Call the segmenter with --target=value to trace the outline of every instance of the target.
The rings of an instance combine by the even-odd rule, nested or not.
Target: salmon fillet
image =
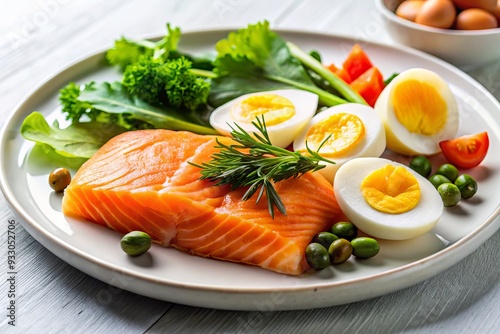
[[[134,230],[144,231],[152,237],[153,241],[165,246],[172,246],[199,256],[254,265],[277,272],[294,275],[300,274],[309,268],[305,258],[305,248],[315,234],[328,228],[334,223],[345,218],[341,212],[334,197],[332,185],[317,173],[308,173],[299,178],[280,181],[275,186],[287,210],[286,216],[277,211],[273,220],[268,211],[266,197],[256,204],[254,197],[247,201],[240,201],[246,189],[230,190],[229,186],[216,186],[209,180],[200,180],[200,169],[187,162],[201,163],[210,160],[212,154],[216,152],[216,136],[204,136],[182,131],[156,130],[141,130],[124,133],[112,139],[79,169],[64,194],[62,208],[64,215],[81,218],[107,227],[124,234]],[[225,137],[218,137],[222,140],[231,141]]]

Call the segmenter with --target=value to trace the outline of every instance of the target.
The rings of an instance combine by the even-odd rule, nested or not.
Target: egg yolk
[[[364,178],[361,184],[361,188],[364,198],[370,206],[379,211],[391,214],[397,214],[409,211],[417,205],[420,199],[420,188],[417,179],[407,170],[403,167],[388,164],[374,171]]]
[[[347,113],[336,113],[314,124],[309,130],[306,136],[306,140],[307,146],[312,150],[317,152],[321,145],[320,152],[322,156],[329,157],[338,157],[351,150],[364,138],[365,132],[364,124],[360,118],[355,115]]]
[[[286,121],[294,116],[296,112],[295,107],[292,102],[283,96],[271,94],[265,94],[261,95],[253,95],[233,105],[231,109],[231,112],[233,119],[247,123],[252,123],[259,116],[263,115],[265,122],[267,126],[277,125]]]
[[[392,101],[394,108],[395,115],[399,122],[411,132],[424,135],[434,135],[440,131],[445,125],[447,121],[447,107],[446,103],[434,87],[430,84],[414,80],[407,80],[400,83],[395,87]]]

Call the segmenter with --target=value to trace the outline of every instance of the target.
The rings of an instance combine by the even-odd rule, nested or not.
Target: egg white
[[[375,105],[375,109],[379,115],[384,125],[387,132],[387,148],[397,153],[408,155],[431,155],[440,152],[439,142],[445,140],[455,137],[458,130],[459,120],[458,106],[454,95],[445,80],[436,73],[427,69],[417,68],[412,68],[401,73],[395,78],[391,82],[381,93]],[[392,102],[395,89],[400,83],[413,79],[432,85],[444,100],[447,106],[448,114],[446,123],[440,131],[433,135],[427,135],[411,132],[403,125],[399,121],[396,116]],[[396,138],[393,142],[389,133],[393,133]]]
[[[250,123],[243,122],[235,120],[231,114],[231,109],[233,105],[251,96],[269,94],[278,95],[288,99],[294,105],[296,113],[293,117],[279,124],[270,126],[266,126],[271,143],[276,146],[284,148],[291,144],[296,136],[315,114],[318,104],[318,95],[305,91],[293,89],[286,90],[280,90],[266,91],[243,95],[215,109],[212,113],[209,120],[211,126],[223,135],[230,136],[231,128],[236,124],[248,132],[253,133],[257,132],[255,126]]]
[[[356,158],[344,164],[337,172],[334,182],[334,192],[340,208],[353,224],[366,233],[377,238],[393,240],[403,240],[413,238],[430,231],[437,223],[442,215],[444,208],[441,197],[434,187],[428,180],[404,165],[387,159],[379,158]],[[421,197],[418,203],[412,210],[399,214],[390,214],[379,211],[370,206],[363,197],[361,186],[363,179],[375,170],[388,164],[405,167],[417,180],[420,187]]]
[[[361,140],[353,149],[342,156],[329,159],[335,162],[335,164],[321,162],[325,167],[319,171],[329,182],[333,182],[337,170],[347,161],[356,157],[378,157],[384,152],[386,145],[385,133],[383,124],[374,109],[365,105],[353,103],[349,103],[332,107],[322,111],[315,115],[309,123],[298,135],[294,141],[293,146],[293,150],[299,150],[306,149],[306,138],[310,127],[326,118],[339,113],[345,113],[354,115],[361,119],[365,128],[365,132],[364,136]]]

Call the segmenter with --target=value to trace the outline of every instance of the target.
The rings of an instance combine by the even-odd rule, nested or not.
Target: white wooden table
[[[16,288],[17,312],[16,327],[8,326],[6,314],[8,285],[6,269],[7,247],[7,226],[15,217],[0,194],[0,258],[0,333],[245,333],[449,333],[500,333],[500,231],[494,235],[475,252],[442,274],[409,288],[370,300],[322,309],[265,313],[225,311],[184,306],[143,297],[114,287],[80,272],[49,252],[35,240],[15,221],[17,261],[18,270]],[[275,28],[289,28],[328,32],[392,44],[381,23],[372,0],[316,0],[312,1],[286,0],[281,1],[249,0],[132,0],[128,1],[112,0],[20,0],[0,3],[0,126],[19,100],[43,80],[75,61],[97,50],[108,48],[118,36],[143,37],[163,34],[166,21],[179,26],[185,31],[203,28],[239,27],[267,18]],[[500,61],[469,73],[500,99]],[[99,298],[103,291],[109,298]]]

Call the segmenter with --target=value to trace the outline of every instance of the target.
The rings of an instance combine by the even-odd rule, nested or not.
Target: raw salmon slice
[[[345,218],[341,212],[334,197],[332,185],[317,173],[309,173],[297,179],[289,179],[276,184],[276,188],[287,210],[286,217],[277,211],[274,219],[270,218],[265,197],[257,204],[254,198],[247,201],[240,201],[245,189],[230,190],[229,186],[215,186],[212,182],[200,179],[200,169],[187,162],[201,163],[210,160],[212,154],[216,152],[216,137],[164,130],[141,130],[122,134],[112,139],[79,169],[64,194],[62,209],[65,215],[86,219],[125,234],[134,230],[144,231],[150,235],[155,242],[165,246],[172,246],[196,255],[259,266],[263,268],[286,274],[299,275],[309,268],[305,258],[305,248],[315,234],[328,228],[334,223]],[[219,136],[220,140],[231,141],[229,138]]]

